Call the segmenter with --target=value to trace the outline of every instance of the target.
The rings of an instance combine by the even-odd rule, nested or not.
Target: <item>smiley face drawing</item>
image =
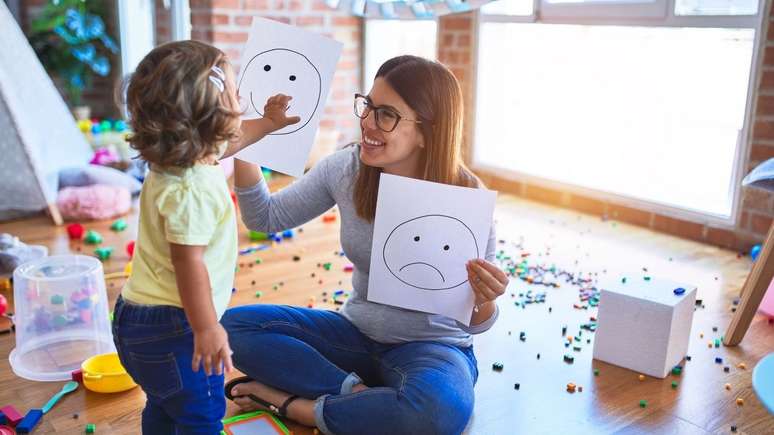
[[[263,116],[263,108],[269,97],[281,93],[293,97],[288,110],[288,114],[301,117],[301,122],[275,131],[270,135],[288,135],[300,130],[308,124],[319,107],[322,89],[320,72],[305,55],[299,52],[284,48],[274,48],[257,54],[248,62],[238,85],[238,90],[240,97],[240,105],[248,119],[252,115]]]
[[[479,257],[479,248],[473,232],[465,223],[454,217],[436,214],[417,217],[401,223],[390,232],[383,247],[383,257],[385,265],[393,276],[405,284],[423,290],[448,290],[459,286],[467,282],[467,272],[464,266],[468,260]]]

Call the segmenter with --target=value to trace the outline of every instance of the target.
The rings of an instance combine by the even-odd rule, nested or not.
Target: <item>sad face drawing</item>
[[[408,220],[396,226],[389,234],[383,248],[383,257],[385,264],[392,275],[405,284],[423,290],[448,290],[459,286],[467,282],[466,261],[479,257],[479,248],[474,235],[469,227],[459,219],[444,215],[425,215]]]
[[[303,129],[310,121],[320,105],[321,93],[321,75],[316,66],[303,54],[293,50],[282,48],[276,48],[259,53],[248,62],[238,85],[241,107],[247,118],[263,117],[263,108],[268,98],[280,93],[293,97],[287,113],[301,118],[300,122],[271,133],[273,135],[287,135]]]

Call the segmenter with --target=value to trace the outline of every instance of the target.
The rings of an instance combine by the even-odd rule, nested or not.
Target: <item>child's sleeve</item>
[[[163,220],[163,231],[168,242],[177,244],[203,246],[208,245],[221,218],[224,211],[222,206],[212,193],[202,186],[184,182],[167,187],[157,199],[156,205]]]

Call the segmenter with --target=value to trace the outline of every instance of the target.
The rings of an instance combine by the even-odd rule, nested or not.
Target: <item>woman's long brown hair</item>
[[[442,64],[414,56],[405,55],[393,58],[385,62],[377,72],[376,78],[383,78],[415,112],[422,124],[416,124],[423,136],[425,147],[421,150],[420,167],[424,167],[422,179],[429,181],[467,187],[479,187],[483,184],[465,165],[462,158],[462,148],[464,108],[461,88],[453,74]],[[366,165],[361,162],[354,188],[354,201],[357,213],[360,217],[372,222],[375,215],[380,175],[383,169]]]

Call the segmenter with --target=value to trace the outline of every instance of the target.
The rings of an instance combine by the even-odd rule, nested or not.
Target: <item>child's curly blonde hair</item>
[[[224,53],[215,47],[196,41],[178,41],[160,45],[147,54],[130,78],[126,93],[126,103],[133,132],[128,139],[134,149],[138,150],[144,160],[152,164],[167,167],[190,167],[206,156],[217,153],[220,143],[238,138],[240,112],[233,110],[229,95],[235,93],[224,80],[223,91],[210,80],[213,65],[226,70],[228,61]]]

